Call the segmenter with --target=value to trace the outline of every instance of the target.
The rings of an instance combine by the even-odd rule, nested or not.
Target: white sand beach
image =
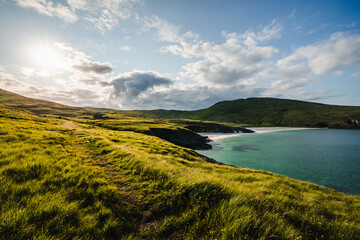
[[[255,127],[251,128],[246,128],[253,131],[256,133],[265,133],[283,131],[302,130],[311,129],[315,129],[313,128],[308,128],[290,127]],[[240,136],[244,136],[250,134],[254,134],[252,133],[200,133],[200,135],[205,136],[207,136],[210,140],[214,141],[223,139],[235,137]]]
[[[315,129],[313,128],[295,127],[255,127],[253,128],[246,128],[255,132],[256,133],[266,133],[270,132],[287,131],[298,130]]]
[[[206,136],[211,140],[214,141],[228,138],[240,136],[244,135],[244,133],[203,133],[205,134],[201,134],[199,135]]]

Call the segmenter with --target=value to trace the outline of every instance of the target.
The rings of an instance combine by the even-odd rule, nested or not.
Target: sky
[[[0,88],[30,97],[53,101],[72,106],[88,106],[121,109],[171,109],[188,110],[206,108],[220,101],[254,97],[271,97],[302,100],[330,104],[360,106],[360,1],[335,0],[275,0],[271,1],[265,0],[105,0],[0,0]]]

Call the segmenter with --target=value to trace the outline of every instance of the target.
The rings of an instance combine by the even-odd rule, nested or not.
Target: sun
[[[50,46],[38,46],[33,49],[32,58],[34,62],[36,65],[44,70],[53,70],[58,69],[63,67],[64,63],[61,56],[55,48]]]

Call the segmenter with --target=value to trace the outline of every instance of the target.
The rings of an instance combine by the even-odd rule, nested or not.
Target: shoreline
[[[262,133],[275,132],[284,131],[301,130],[318,129],[320,128],[315,128],[297,127],[255,127],[253,128],[247,128],[257,133]]]
[[[252,128],[246,128],[255,132],[253,133],[197,133],[201,135],[201,136],[205,136],[208,137],[209,140],[214,141],[230,138],[234,137],[243,136],[256,133],[259,134],[273,132],[286,131],[299,130],[318,129],[320,128],[315,128],[295,127],[254,127]]]

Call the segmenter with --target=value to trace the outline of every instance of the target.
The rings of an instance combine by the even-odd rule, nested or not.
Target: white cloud
[[[94,106],[103,107],[108,106],[107,98],[109,93],[109,88],[104,88],[99,91],[90,88],[86,89],[83,89],[75,87],[67,90],[55,88],[46,87],[42,87],[31,84],[26,83],[15,79],[0,79],[0,88],[23,95],[29,97],[41,99],[58,102],[64,104],[74,106]]]
[[[281,60],[281,64],[292,65],[301,63],[309,66],[314,74],[319,75],[340,70],[345,67],[353,65],[360,65],[360,34],[335,33],[327,40],[314,45],[310,45],[296,49],[293,54]]]
[[[5,68],[1,65],[0,66],[0,78],[4,78],[5,79],[9,78],[13,78],[13,75],[7,72],[6,72]]]
[[[272,79],[270,84],[264,94],[265,96],[282,97],[286,92],[287,96],[300,89],[308,87],[318,82],[315,80],[310,67],[303,63],[294,64],[290,61],[283,61],[283,59],[279,59],[275,64],[271,64],[267,66],[258,74],[261,79]]]
[[[31,8],[37,11],[38,13],[43,14],[48,16],[57,17],[62,19],[66,22],[73,23],[71,22],[76,22],[78,18],[77,17],[76,15],[70,8],[59,3],[54,2],[46,0],[15,0],[17,4],[18,5],[25,8]]]
[[[277,21],[279,20],[274,19],[270,25],[265,26],[261,32],[257,34],[256,33],[255,40],[258,41],[266,41],[275,38],[280,38],[281,36],[281,32],[283,29],[281,22]]]
[[[352,73],[351,76],[351,77],[355,77],[354,78],[360,77],[360,72],[354,72],[356,73]]]
[[[182,68],[186,71],[181,73],[182,76],[190,78],[202,83],[206,83],[220,85],[225,85],[237,83],[248,84],[252,84],[253,82],[248,80],[259,70],[255,67],[233,68],[228,66],[221,62],[214,62],[207,60],[200,61],[193,63],[188,63]]]
[[[90,12],[91,14],[96,15],[100,12],[105,9],[109,11],[112,15],[117,17],[120,19],[127,19],[131,17],[133,13],[133,9],[134,5],[135,4],[139,2],[139,0],[95,0],[87,1],[85,5],[82,0],[80,4],[78,3],[80,2],[73,0],[68,0],[68,4],[73,8],[79,10],[86,10]]]
[[[134,50],[129,46],[125,45],[120,47],[119,47],[121,51],[128,52],[130,52]]]
[[[94,24],[95,26],[95,27],[104,32],[106,30],[111,30],[118,25],[119,22],[117,17],[112,14],[106,9],[105,8],[99,16],[88,16],[84,18],[85,20],[90,22]]]
[[[131,18],[134,14],[134,5],[140,1],[136,0],[93,0],[84,2],[83,0],[79,1],[75,0],[68,0],[68,3],[73,10],[77,12],[80,17],[81,15],[83,19],[93,24],[97,28],[102,31],[111,30],[119,25],[119,21]]]
[[[25,83],[23,84],[22,82],[9,78],[10,79],[6,78],[0,78],[0,88],[5,89],[11,91],[15,91],[16,93],[16,89],[17,90],[19,86],[24,86],[25,84]]]
[[[86,10],[88,7],[88,1],[86,0],[67,0],[67,2],[73,11],[78,10]]]
[[[273,80],[265,93],[266,96],[285,97],[283,96],[301,97],[301,99],[308,100],[305,96],[306,91],[302,90],[318,83],[317,76],[332,72],[337,76],[343,75],[342,69],[346,67],[360,64],[360,35],[354,35],[342,33],[335,33],[328,39],[319,43],[302,47],[295,49],[293,53],[288,56],[277,61],[275,65],[270,65],[259,73],[261,79],[273,79]],[[316,98],[310,91],[308,96],[312,99]],[[303,92],[303,94],[299,96],[298,92]],[[323,95],[318,98],[324,97]]]
[[[250,30],[245,32],[244,34],[239,35],[235,33],[230,33],[222,32],[223,36],[227,38],[232,39],[233,41],[237,40],[238,42],[242,42],[244,45],[249,46],[255,46],[262,42],[277,38],[277,39],[281,37],[281,32],[283,29],[282,23],[276,19],[274,19],[270,24],[266,26],[259,32],[250,31]]]
[[[20,70],[20,71],[24,78],[29,78],[33,76],[34,76],[36,70],[34,68],[28,67],[22,67]]]
[[[157,35],[157,37],[159,41],[172,42],[180,42],[184,40],[180,34],[180,32],[181,26],[178,26],[174,25],[163,19],[162,19],[155,15],[151,16],[153,17],[148,18],[144,18],[142,19],[143,25],[143,27],[142,31],[149,31],[152,29],[156,29]]]
[[[295,92],[294,91],[294,90],[298,90],[302,88],[307,87],[312,84],[316,82],[316,80],[309,78],[300,78],[295,80],[291,79],[285,79],[277,80],[271,83],[271,86],[265,91],[265,95],[274,96],[279,96],[285,93]]]
[[[297,9],[295,9],[288,15],[288,19],[289,17],[290,19],[295,17],[295,15],[297,11]]]
[[[8,78],[12,78],[13,76],[14,75],[5,72],[1,72],[0,70],[0,78],[5,78],[3,79]]]
[[[270,97],[284,98],[287,99],[299,99],[305,101],[317,101],[325,99],[329,99],[343,96],[343,94],[337,94],[332,92],[334,91],[325,90],[305,91],[300,91],[302,90],[294,92],[290,92],[284,91],[285,92],[280,92],[276,95],[270,95]]]
[[[92,61],[90,56],[86,55],[85,53],[74,48],[65,43],[61,43],[57,42],[59,43],[54,43],[54,45],[61,53],[63,57],[64,65],[65,69],[61,69],[71,72],[78,71],[87,73],[104,74],[112,72],[112,67],[111,63],[107,62],[102,62]]]
[[[0,79],[0,88],[13,92],[27,96],[31,96],[35,98],[38,97],[43,98],[47,91],[46,89],[38,86],[33,85],[17,80],[13,78],[8,78],[10,79]],[[37,94],[41,93],[41,95],[40,96]]]
[[[201,60],[195,62],[191,62],[183,66],[184,71],[180,75],[197,81],[201,83],[207,83],[219,85],[237,84],[244,85],[250,85],[256,83],[256,75],[264,66],[264,62],[274,57],[278,51],[275,47],[269,46],[259,46],[258,43],[269,40],[273,38],[279,38],[281,29],[281,24],[274,20],[271,24],[262,29],[259,33],[249,31],[242,35],[234,33],[229,33],[223,32],[226,41],[221,44],[210,42],[205,42],[198,40],[198,37],[194,38],[194,34],[190,34],[193,38],[189,41],[181,37],[177,38],[179,42],[173,45],[169,45],[162,48],[162,52],[168,52],[188,59],[195,58],[201,58]]]
[[[110,30],[119,25],[119,20],[129,19],[133,14],[134,10],[133,9],[134,5],[140,1],[136,0],[92,0],[88,1],[82,0],[68,0],[67,5],[56,2],[58,1],[48,0],[15,0],[17,5],[26,8],[30,8],[35,10],[39,13],[44,15],[61,18],[66,22],[72,23],[78,21],[78,19],[82,19],[91,23],[97,28],[101,30],[101,31]]]
[[[339,76],[343,75],[343,71],[339,70],[335,70],[337,71],[334,71],[334,74],[338,76]]]

